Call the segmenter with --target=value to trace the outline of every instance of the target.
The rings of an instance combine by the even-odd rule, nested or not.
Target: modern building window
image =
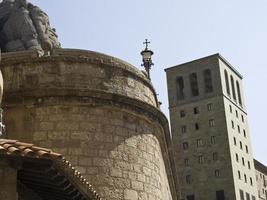
[[[234,100],[236,100],[236,94],[234,80],[232,74],[230,77],[231,81],[232,95]]]
[[[187,131],[187,127],[184,125],[181,126],[181,131],[182,133],[186,133]]]
[[[213,105],[214,104],[211,103],[207,104],[207,109],[208,111],[212,111],[213,109]]]
[[[237,144],[236,139],[234,136],[234,145],[236,145]]]
[[[186,116],[186,114],[184,110],[181,110],[180,113],[180,117],[182,118]]]
[[[247,144],[245,147],[246,149],[246,153],[249,153]]]
[[[206,69],[205,71],[204,69],[204,81],[205,89],[205,93],[211,93],[213,91],[212,78],[212,74],[210,69]]]
[[[199,108],[198,107],[194,107],[193,110],[194,114],[199,114]]]
[[[236,114],[237,119],[239,117],[238,112],[239,111],[235,110]]]
[[[240,126],[238,124],[237,128],[238,126],[238,133],[240,133]]]
[[[191,175],[187,175],[186,178],[186,182],[187,184],[191,184],[192,183],[192,179]]]
[[[220,170],[215,170],[214,174],[215,172],[215,177],[220,177],[221,173],[220,175]]]
[[[236,161],[239,162],[239,156],[236,152]]]
[[[225,80],[227,93],[230,97],[230,92],[229,79],[228,74],[226,70],[224,70]]]
[[[247,135],[246,137],[246,131],[244,130],[243,129],[243,134],[246,139]]]
[[[240,200],[246,200],[244,198],[244,194],[243,190],[239,190],[240,194]]]
[[[183,77],[178,77],[176,80],[176,86],[177,100],[183,100],[185,98],[184,91],[184,81]]]
[[[245,173],[244,175],[244,180],[246,184],[247,182],[247,177]]]
[[[197,75],[196,73],[192,73],[192,75],[191,73],[189,77],[190,81],[191,89],[191,93],[192,97],[198,96],[199,94],[198,84]]]
[[[232,107],[233,106],[229,105],[229,110],[231,114],[232,112]]]
[[[250,194],[248,193],[246,193],[246,200],[250,200]]]
[[[244,122],[244,117],[245,116],[241,115],[242,122]]]
[[[256,197],[252,195],[252,200],[256,200]]]
[[[248,161],[248,169],[251,169],[250,161]]]
[[[187,195],[186,200],[195,200],[195,196],[193,195]]]
[[[199,124],[197,123],[195,123],[195,130],[199,130]]]
[[[218,190],[220,191],[216,191],[216,200],[225,200],[224,190]]]
[[[238,171],[238,177],[241,181],[241,173],[242,172]]]
[[[213,160],[216,161],[218,160],[218,154],[219,153],[215,152],[213,154]]]
[[[216,144],[216,136],[211,136],[211,144]]]
[[[241,106],[242,106],[242,102],[241,95],[240,86],[238,81],[236,81],[237,92],[238,96],[238,101]]]
[[[242,142],[240,140],[240,148],[242,151],[243,147]]]
[[[231,121],[232,127],[233,130],[235,128],[234,121]]]
[[[184,164],[185,166],[189,166],[189,159],[187,158],[185,159],[184,160]]]
[[[200,155],[198,158],[198,162],[201,164],[205,163],[204,162],[204,156]]]
[[[203,140],[201,139],[197,139],[197,147],[199,147],[203,146]]]
[[[245,161],[243,156],[242,159],[242,165],[245,166]]]
[[[253,181],[251,177],[250,178],[250,185],[253,186]]]
[[[182,145],[184,150],[186,150],[190,147],[189,146],[188,142],[184,142]]]
[[[209,127],[214,127],[215,125],[215,120],[214,119],[210,119],[209,122]]]

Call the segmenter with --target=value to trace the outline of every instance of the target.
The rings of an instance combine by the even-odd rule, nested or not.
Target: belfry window
[[[236,81],[237,92],[238,96],[238,101],[241,106],[242,106],[242,101],[241,97],[240,86],[238,81]]]
[[[227,93],[230,97],[230,90],[229,81],[228,74],[226,70],[224,70],[225,80]]]
[[[183,77],[178,77],[176,80],[176,86],[177,100],[183,100],[185,98],[184,91],[184,81]]]
[[[199,94],[198,84],[197,75],[196,73],[191,73],[189,79],[190,77],[191,92],[192,97],[198,96]]]
[[[236,94],[234,80],[232,75],[231,78],[231,82],[232,90],[232,94],[235,101],[236,99]]]
[[[213,91],[212,78],[211,70],[210,69],[206,69],[205,71],[204,69],[204,79],[205,89],[205,93],[211,93]]]

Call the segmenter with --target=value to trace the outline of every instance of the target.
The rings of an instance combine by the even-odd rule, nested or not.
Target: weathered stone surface
[[[173,185],[167,144],[168,136],[168,124],[166,119],[159,110],[155,92],[148,80],[133,67],[117,59],[92,52],[57,50],[50,57],[32,58],[30,62],[24,62],[25,55],[28,60],[30,52],[17,55],[17,60],[11,59],[9,54],[3,56],[2,67],[7,97],[4,101],[6,113],[5,118],[7,126],[13,130],[7,129],[8,137],[18,139],[53,149],[62,154],[75,165],[104,198],[112,200],[136,199],[171,200],[171,190],[175,199],[175,191]],[[25,83],[27,75],[34,75],[38,80],[35,85]],[[27,128],[26,121],[32,128]],[[129,78],[132,83],[128,86]]]
[[[28,50],[49,51],[54,48],[59,48],[60,44],[57,39],[57,36],[54,29],[50,28],[49,19],[46,13],[42,11],[39,7],[33,5],[25,0],[5,0],[0,3],[0,47],[4,52],[8,52]]]

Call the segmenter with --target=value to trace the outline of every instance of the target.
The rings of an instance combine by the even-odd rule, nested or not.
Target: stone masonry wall
[[[27,128],[27,140],[39,146],[50,148],[57,152],[62,153],[93,185],[100,194],[108,199],[113,200],[123,199],[128,200],[169,200],[171,196],[160,146],[159,141],[155,135],[159,129],[158,125],[140,116],[136,116],[126,111],[104,106],[97,107],[91,106],[75,106],[71,105],[57,106],[44,106],[34,107],[23,110],[25,122],[31,129]],[[19,133],[14,126],[12,131],[8,130],[9,134],[9,138],[19,138],[20,134],[12,136],[12,133]],[[11,110],[8,114],[9,120],[14,114]],[[21,119],[14,117],[14,121],[21,121]],[[14,112],[19,112],[14,108]]]
[[[90,182],[101,196],[109,200],[168,200],[175,199],[172,171],[170,165],[167,142],[169,136],[167,122],[164,116],[159,110],[155,92],[146,78],[133,67],[117,59],[100,54],[89,52],[58,50],[53,56],[45,58],[31,58],[29,53],[18,55],[14,62],[11,55],[4,56],[1,64],[5,85],[5,96],[3,104],[5,114],[4,118],[7,129],[6,137],[32,143],[39,146],[50,148],[57,152],[62,153]]]

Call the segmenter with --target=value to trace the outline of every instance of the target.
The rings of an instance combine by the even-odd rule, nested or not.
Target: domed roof
[[[29,96],[58,96],[62,93],[62,96],[70,95],[87,96],[95,93],[106,93],[106,94],[123,96],[147,103],[155,107],[159,108],[156,92],[147,75],[132,65],[120,59],[100,53],[86,50],[72,49],[54,49],[49,55],[41,56],[35,51],[24,51],[3,53],[1,63],[2,71],[5,77],[5,88],[6,94],[10,97],[20,91],[20,97],[22,98],[23,94]],[[14,76],[19,80],[14,83]],[[38,95],[32,91],[39,91]]]

